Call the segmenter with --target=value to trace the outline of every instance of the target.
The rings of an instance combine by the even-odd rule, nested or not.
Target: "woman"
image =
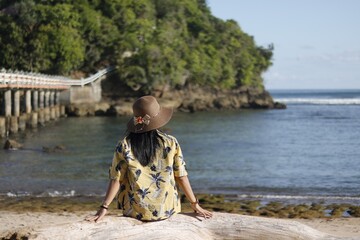
[[[127,129],[127,136],[121,141],[117,145],[109,172],[110,180],[105,198],[98,212],[88,220],[97,222],[105,216],[108,210],[108,207],[116,195],[118,195],[118,207],[123,210],[123,215],[135,218],[144,221],[152,221],[165,219],[181,211],[180,197],[178,192],[176,183],[180,186],[190,203],[193,210],[201,216],[208,218],[212,217],[212,213],[200,207],[199,203],[194,194],[188,179],[184,161],[180,146],[175,137],[166,134],[158,130],[169,121],[173,113],[172,109],[165,108],[160,106],[155,98],[151,96],[144,96],[135,101],[133,105],[133,111],[134,117],[128,122]]]

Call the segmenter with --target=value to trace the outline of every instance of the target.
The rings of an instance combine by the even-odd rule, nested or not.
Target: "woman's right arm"
[[[198,201],[193,192],[191,185],[187,176],[183,176],[181,177],[175,177],[176,182],[177,182],[181,189],[182,190],[189,201],[193,210],[198,213],[202,216],[206,218],[211,218],[213,214],[209,211],[206,210],[201,207],[200,206]]]
[[[95,215],[86,219],[86,220],[98,222],[99,221],[106,215],[108,206],[109,206],[117,194],[119,190],[120,186],[120,182],[116,179],[112,179],[111,181],[110,179],[108,186],[105,198],[101,206],[101,207]]]

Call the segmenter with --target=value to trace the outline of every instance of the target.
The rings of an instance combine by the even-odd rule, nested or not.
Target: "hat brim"
[[[131,118],[128,123],[127,126],[128,131],[134,133],[141,133],[157,129],[167,124],[170,120],[173,114],[173,110],[172,108],[160,107],[160,112],[155,117],[151,117],[148,125],[144,124],[139,124],[135,125],[134,122],[134,117]]]

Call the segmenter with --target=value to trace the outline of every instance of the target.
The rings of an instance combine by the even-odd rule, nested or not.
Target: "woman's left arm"
[[[86,218],[86,220],[91,221],[99,222],[106,214],[109,206],[117,194],[119,190],[120,186],[120,182],[116,179],[113,179],[109,181],[108,187],[105,198],[100,208],[96,214],[97,215]]]

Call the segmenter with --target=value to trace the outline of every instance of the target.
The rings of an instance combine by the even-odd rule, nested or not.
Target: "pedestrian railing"
[[[83,86],[90,83],[94,82],[115,69],[114,67],[109,67],[99,71],[95,74],[87,78],[81,79],[72,79],[61,76],[48,75],[29,72],[16,71],[6,70],[4,69],[0,70],[0,88],[47,88],[66,89],[72,86]]]

